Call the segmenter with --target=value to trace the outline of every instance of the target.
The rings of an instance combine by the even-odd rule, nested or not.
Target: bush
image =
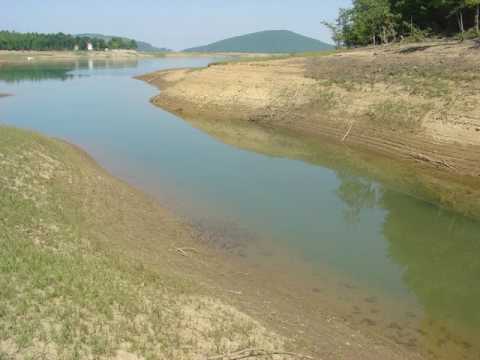
[[[469,30],[463,33],[464,34],[460,33],[457,36],[458,39],[463,40],[476,39],[480,37],[480,33],[479,33],[473,28]]]

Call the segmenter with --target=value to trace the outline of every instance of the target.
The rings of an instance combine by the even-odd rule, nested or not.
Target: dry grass
[[[431,109],[432,107],[428,104],[413,104],[403,100],[397,100],[389,99],[370,105],[367,115],[368,120],[372,122],[374,126],[383,127],[391,127],[393,130],[408,131],[418,130],[422,125],[422,121]]]

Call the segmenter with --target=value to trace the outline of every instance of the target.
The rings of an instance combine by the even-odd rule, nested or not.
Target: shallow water
[[[172,115],[151,105],[148,101],[158,90],[131,77],[162,68],[205,66],[215,58],[169,58],[119,62],[82,60],[72,63],[15,65],[0,69],[0,92],[15,95],[0,100],[0,122],[34,130],[70,141],[81,146],[109,171],[152,194],[194,223],[217,231],[233,239],[229,247],[239,254],[255,261],[289,264],[291,272],[301,275],[305,265],[313,279],[326,274],[337,279],[347,290],[361,288],[368,304],[375,303],[376,310],[366,310],[353,300],[344,306],[354,309],[346,317],[370,327],[383,322],[387,333],[399,343],[439,358],[480,358],[480,223],[452,213],[410,196],[390,185],[386,186],[334,161],[322,166],[321,160],[315,163],[262,154],[227,145]],[[407,340],[397,339],[404,326],[412,333]],[[391,314],[392,303],[398,314]]]

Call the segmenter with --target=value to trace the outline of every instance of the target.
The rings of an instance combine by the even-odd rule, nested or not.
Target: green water
[[[301,276],[305,264],[309,271],[308,287],[325,273],[378,298],[380,309],[383,301],[398,308],[398,314],[377,314],[375,321],[382,324],[382,317],[392,318],[410,328],[415,337],[406,345],[422,352],[433,351],[433,357],[479,359],[480,352],[480,223],[407,195],[407,188],[384,181],[335,156],[335,150],[320,145],[306,157],[301,147],[290,147],[289,138],[279,137],[273,149],[253,143],[246,145],[211,135],[170,114],[151,105],[148,101],[158,90],[131,77],[162,68],[205,66],[214,58],[144,60],[125,62],[79,60],[75,63],[18,65],[0,68],[0,92],[15,95],[0,100],[0,122],[62,138],[81,146],[109,171],[152,194],[197,226],[222,234],[213,245],[223,247],[234,254],[260,261],[282,262],[291,259],[292,273]]]

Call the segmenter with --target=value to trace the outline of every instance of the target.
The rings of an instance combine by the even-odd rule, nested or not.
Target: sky
[[[203,45],[230,37],[263,30],[285,29],[293,31],[331,43],[330,35],[327,29],[319,23],[323,20],[334,21],[340,7],[348,7],[352,0],[239,0],[235,1],[221,0],[181,0],[173,1],[149,0],[0,0],[0,30],[7,30],[23,32],[61,32],[74,34],[83,33],[97,33],[122,36],[149,42],[154,45],[179,50],[195,46]]]

